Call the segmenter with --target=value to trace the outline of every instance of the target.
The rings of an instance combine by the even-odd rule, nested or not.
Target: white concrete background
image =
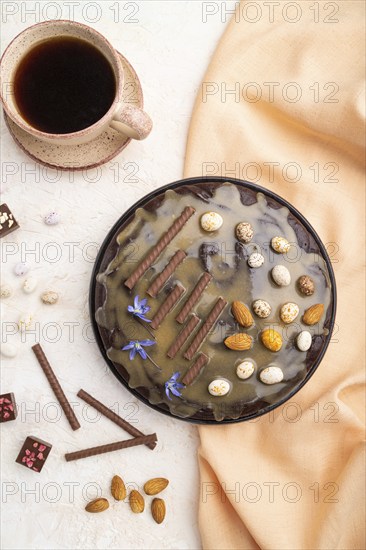
[[[193,104],[207,65],[227,22],[217,15],[202,21],[202,3],[198,1],[145,1],[132,2],[7,2],[1,2],[1,51],[23,29],[46,18],[70,18],[70,9],[74,9],[75,20],[89,24],[105,35],[132,63],[139,75],[144,89],[145,107],[155,122],[153,134],[145,143],[131,143],[116,159],[99,169],[84,173],[63,173],[44,168],[26,157],[16,146],[2,121],[1,131],[2,177],[2,201],[9,204],[22,228],[1,241],[3,281],[12,285],[15,294],[2,302],[2,339],[18,346],[17,358],[2,360],[2,393],[14,391],[20,410],[17,421],[1,425],[2,549],[105,549],[200,549],[197,515],[199,488],[197,458],[198,435],[194,426],[158,414],[137,401],[117,381],[105,365],[91,335],[88,310],[88,287],[96,251],[114,222],[134,202],[153,189],[182,177],[186,138]],[[107,419],[99,418],[75,396],[81,387],[93,394],[147,433],[158,432],[159,444],[155,451],[140,447],[72,463],[65,463],[63,453],[125,438],[125,433]],[[128,483],[140,486],[152,476],[166,476],[171,482],[164,495],[168,509],[166,521],[161,527],[151,519],[148,497],[145,513],[138,516],[131,513],[128,504],[113,502],[109,492],[110,480],[117,472]],[[55,399],[30,347],[40,340],[70,400],[76,403],[76,411],[82,426],[74,433],[55,403]],[[53,451],[40,475],[14,463],[23,441],[29,433],[53,443]],[[23,256],[31,266],[31,275],[39,279],[39,286],[33,295],[25,295],[21,288],[24,279],[15,277],[12,268]],[[111,509],[99,515],[89,515],[83,510],[87,501],[99,493],[110,498]],[[35,331],[21,337],[20,333],[11,334],[20,315],[27,312],[34,314]],[[56,306],[44,306],[38,297],[43,289],[57,290],[62,297]],[[62,223],[51,228],[43,224],[43,216],[52,210],[61,213]],[[128,180],[131,171],[135,172],[132,182]]]

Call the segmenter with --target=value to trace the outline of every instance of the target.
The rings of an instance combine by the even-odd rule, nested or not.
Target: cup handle
[[[151,119],[147,113],[138,107],[128,104],[123,104],[121,109],[113,118],[110,124],[111,127],[116,130],[133,139],[142,140],[146,138],[151,132],[153,124]]]

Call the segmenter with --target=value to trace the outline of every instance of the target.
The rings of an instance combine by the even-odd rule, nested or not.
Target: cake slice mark
[[[175,271],[178,266],[186,259],[187,255],[183,250],[178,250],[171,258],[168,263],[165,267],[152,283],[147,290],[147,292],[151,297],[155,298],[162,288],[167,281]]]
[[[203,272],[200,278],[180,312],[176,318],[176,321],[183,324],[186,320],[193,307],[194,307],[212,279],[212,275],[206,272]]]
[[[201,372],[204,366],[208,363],[209,359],[209,357],[203,353],[199,353],[199,354],[195,362],[188,370],[184,376],[182,380],[182,383],[186,386],[187,386],[193,383],[193,382],[198,376]]]
[[[208,315],[205,321],[199,330],[190,346],[187,350],[184,356],[187,360],[191,360],[196,352],[202,344],[210,331],[215,325],[222,313],[228,302],[221,297],[219,297],[215,304]]]
[[[194,330],[200,322],[200,318],[196,314],[192,314],[188,322],[180,332],[175,340],[171,345],[166,355],[171,358],[174,358],[178,352],[188,340]]]
[[[180,284],[176,284],[172,290],[163,302],[153,318],[150,325],[152,329],[156,330],[168,314],[175,306],[182,295],[185,291],[185,288]]]
[[[156,245],[152,247],[147,255],[123,284],[132,290],[139,280],[166,248],[168,245],[182,229],[189,219],[195,213],[195,209],[190,206],[186,206],[180,215],[162,236]]]

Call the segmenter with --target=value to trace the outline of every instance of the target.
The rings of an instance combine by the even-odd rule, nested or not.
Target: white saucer
[[[34,160],[52,168],[66,170],[81,170],[98,166],[105,163],[113,158],[118,154],[130,143],[131,139],[116,131],[110,128],[97,138],[85,144],[79,145],[55,145],[43,142],[35,138],[16,125],[4,112],[5,121],[10,132],[14,140],[24,152]],[[134,69],[124,56],[120,55],[124,70],[125,79],[123,95],[124,102],[143,108],[143,93],[139,79]]]

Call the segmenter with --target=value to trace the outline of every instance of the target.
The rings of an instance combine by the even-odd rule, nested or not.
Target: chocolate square
[[[17,416],[17,411],[15,398],[13,393],[8,393],[0,395],[0,423],[15,420]]]
[[[3,237],[9,234],[20,227],[13,215],[6,203],[0,205],[0,237]]]
[[[34,471],[39,472],[41,471],[48,456],[51,450],[52,446],[51,444],[44,441],[33,436],[28,436],[25,441],[18,456],[16,460],[17,463],[25,466]]]

